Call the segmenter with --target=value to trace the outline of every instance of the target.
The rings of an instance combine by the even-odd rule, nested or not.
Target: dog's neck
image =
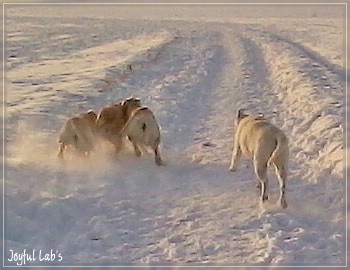
[[[137,106],[135,105],[133,106],[124,106],[123,109],[123,113],[125,122],[127,122],[131,116],[134,111],[141,106]]]

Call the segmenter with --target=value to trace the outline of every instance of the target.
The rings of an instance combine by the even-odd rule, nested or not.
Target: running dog
[[[59,151],[58,156],[60,159],[64,159],[64,151],[68,146],[72,146],[80,155],[85,156],[90,154],[94,150],[95,130],[95,124],[97,116],[96,113],[91,110],[86,113],[83,113],[76,117],[74,117],[68,120],[63,127],[59,136]]]
[[[141,102],[139,98],[130,97],[118,103],[106,106],[107,107],[102,108],[97,117],[96,124],[96,128],[97,132],[100,136],[108,141],[114,145],[115,151],[117,153],[121,150],[122,144],[122,139],[120,135],[121,131],[131,115],[133,111],[141,106]]]
[[[155,158],[155,163],[159,166],[164,165],[159,152],[160,136],[160,131],[159,126],[151,110],[146,107],[140,107],[131,111],[131,114],[121,133],[121,138],[127,136],[133,145],[136,156],[141,156],[141,151],[139,147],[151,147],[154,152]]]
[[[253,160],[255,173],[260,182],[261,194],[261,202],[268,200],[268,187],[267,168],[273,164],[279,181],[280,191],[279,202],[282,208],[287,208],[287,202],[285,196],[285,188],[287,179],[287,175],[289,154],[288,140],[285,134],[279,129],[267,121],[263,115],[248,115],[244,113],[239,109],[236,116],[235,125],[236,129],[234,137],[234,146],[233,148],[231,164],[229,169],[232,171],[237,171],[239,161],[242,154],[249,159]]]

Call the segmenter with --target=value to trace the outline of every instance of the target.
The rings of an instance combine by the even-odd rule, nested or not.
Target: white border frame
[[[80,2],[70,3],[27,3],[25,2],[21,3],[2,3],[3,13],[3,74],[3,111],[2,109],[3,119],[2,123],[3,127],[3,152],[3,174],[2,172],[3,180],[3,218],[3,261],[2,266],[4,267],[19,267],[19,266],[5,266],[5,112],[6,114],[5,105],[5,5],[44,5],[42,6],[50,5],[127,5],[131,6],[164,5],[174,6],[175,5],[253,5],[345,5],[345,165],[345,200],[345,214],[346,218],[345,227],[345,262],[346,262],[345,266],[319,266],[297,265],[252,265],[248,266],[240,265],[242,266],[208,265],[169,265],[165,266],[159,265],[147,265],[113,266],[55,266],[57,265],[49,266],[44,265],[32,266],[28,265],[22,266],[19,268],[26,267],[37,267],[41,268],[44,267],[53,268],[68,267],[73,268],[94,267],[125,268],[142,268],[146,267],[165,268],[173,267],[180,268],[190,268],[194,267],[199,268],[213,268],[217,267],[228,268],[234,268],[238,267],[251,268],[255,267],[260,268],[275,268],[273,267],[286,268],[290,267],[301,268],[301,267],[308,268],[321,268],[344,267],[348,267],[348,260],[347,256],[348,252],[348,235],[347,224],[348,204],[347,191],[348,187],[347,182],[347,157],[348,153],[347,134],[347,114],[348,110],[347,106],[348,102],[347,95],[347,84],[348,80],[347,57],[347,2],[323,3],[242,3],[227,3],[223,2],[213,3],[153,3],[108,3],[103,2],[99,3],[84,3]]]

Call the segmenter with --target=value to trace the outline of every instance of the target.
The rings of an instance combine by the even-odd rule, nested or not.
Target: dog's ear
[[[122,101],[121,104],[123,106],[128,102],[131,100],[132,100],[133,97],[131,96],[127,98]]]
[[[243,109],[238,109],[237,112],[236,119],[239,120],[240,120],[247,116],[248,115],[244,114]]]
[[[96,115],[96,113],[91,109],[87,111],[87,114]]]
[[[88,115],[92,116],[95,120],[97,119],[97,115],[93,110],[89,110],[88,113]]]
[[[234,122],[235,122],[235,125],[238,125],[242,119],[248,116],[248,115],[243,112],[243,109],[238,109],[237,111],[236,118]]]
[[[139,104],[141,103],[141,99],[140,98],[136,98],[132,96],[131,96],[127,98],[121,102],[121,105],[124,106],[127,102],[134,101],[138,103]]]
[[[135,98],[135,102],[137,103],[137,106],[141,106],[141,99],[139,98]]]

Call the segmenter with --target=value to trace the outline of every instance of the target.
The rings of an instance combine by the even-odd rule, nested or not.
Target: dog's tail
[[[130,124],[133,120],[133,117],[129,118],[128,120],[124,126],[119,134],[119,138],[120,136],[121,138],[126,136],[127,135]]]
[[[276,147],[272,153],[268,161],[267,166],[269,166],[282,154],[287,151],[288,151],[288,140],[286,136],[282,133],[278,133],[276,139],[277,143]]]
[[[131,116],[125,124],[120,133],[120,137],[124,137],[128,135],[130,127],[132,126],[137,114],[137,110],[138,112],[137,108],[134,113],[133,112]],[[144,108],[146,108],[145,106]]]

